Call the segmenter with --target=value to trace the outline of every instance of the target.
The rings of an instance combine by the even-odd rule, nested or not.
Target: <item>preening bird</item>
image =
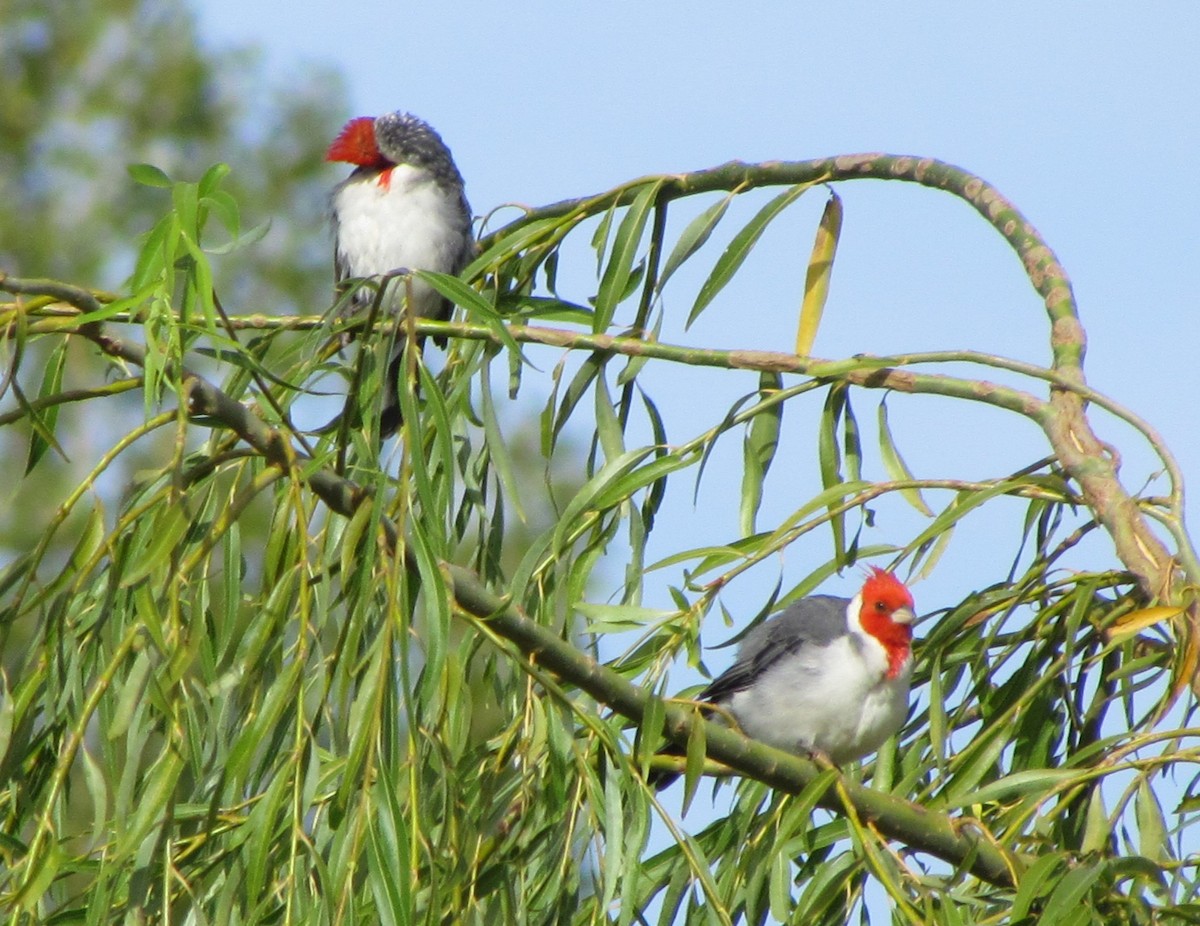
[[[470,208],[465,196],[463,179],[446,144],[430,125],[413,115],[397,111],[376,118],[362,117],[349,121],[327,150],[326,161],[351,163],[356,168],[333,192],[332,205],[335,240],[335,276],[338,283],[351,278],[381,277],[397,271],[420,270],[457,274],[467,265],[474,251]],[[384,438],[395,432],[401,420],[397,386],[403,340],[389,361],[380,429]],[[423,318],[448,319],[453,306],[425,282],[413,279],[410,310]],[[393,279],[382,297],[381,309],[397,318],[404,310],[410,287],[401,279]],[[356,291],[351,307],[356,312],[369,307],[375,296],[371,288],[363,287]]]
[[[889,572],[873,567],[859,593],[852,599],[820,595],[803,599],[754,629],[742,640],[735,663],[699,694],[696,699],[725,708],[746,735],[792,753],[820,753],[838,765],[869,755],[901,728],[907,714],[912,663],[913,600],[908,588]],[[651,783],[661,789],[679,776],[674,771],[651,774]]]

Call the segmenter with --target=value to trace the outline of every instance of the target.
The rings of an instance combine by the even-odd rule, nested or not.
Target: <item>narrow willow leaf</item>
[[[602,374],[607,357],[599,354],[592,354],[585,360],[568,385],[553,421],[550,450],[573,412],[577,404],[595,379]],[[543,454],[549,456],[549,450],[544,447]]]
[[[479,378],[481,408],[485,437],[489,454],[495,466],[504,494],[506,503],[511,504],[514,512],[522,523],[527,523],[527,517],[521,502],[520,484],[515,475],[512,458],[500,428],[493,398],[489,373],[485,370]]]
[[[950,527],[935,538],[934,542],[914,557],[914,567],[919,563],[919,568],[915,569],[912,574],[913,581],[928,578],[933,572],[936,566],[947,549],[954,535],[954,527]]]
[[[657,456],[661,458],[667,456],[666,446],[668,442],[665,425],[656,405],[647,394],[639,389],[652,431]],[[657,513],[666,495],[667,478],[663,476],[652,485],[646,496],[642,509],[642,518],[647,534],[652,530]],[[646,572],[643,563],[642,572]]]
[[[601,448],[606,459],[615,458],[625,451],[624,435],[618,415],[610,394],[605,376],[602,371],[596,378],[593,392],[596,427],[596,432]]]
[[[61,405],[53,404],[40,413],[30,413],[30,420],[33,426],[25,470],[26,476],[34,469],[49,447],[53,446],[65,457],[64,453],[55,438],[54,431]],[[44,368],[42,380],[39,390],[39,396],[44,398],[60,392],[67,348],[70,342],[64,340],[51,351]]]
[[[175,748],[167,748],[158,758],[147,772],[144,786],[139,794],[133,820],[118,842],[116,852],[118,856],[133,852],[151,831],[165,822],[171,813],[170,807],[174,805],[174,792],[185,763]]]
[[[581,217],[577,215],[572,217],[555,216],[520,225],[509,234],[493,240],[485,251],[481,252],[463,271],[462,276],[467,279],[474,278],[486,270],[492,270],[509,260],[541,242],[563,236]]]
[[[880,401],[878,409],[878,421],[882,461],[891,479],[895,481],[912,481],[914,477],[898,452],[889,427],[886,399]],[[934,517],[934,513],[925,501],[919,489],[912,487],[907,487],[900,490],[903,497],[918,511],[928,517]]]
[[[15,893],[9,893],[5,898],[6,904],[12,912],[20,911],[31,912],[40,904],[44,895],[58,875],[62,864],[68,859],[55,840],[51,841],[43,850],[39,857],[33,858],[28,856],[24,859],[28,872],[26,878]]]
[[[12,739],[16,709],[5,673],[0,670],[0,767],[7,763],[10,747],[14,745]]]
[[[805,911],[803,917],[798,920],[794,913],[787,917],[788,922],[823,922],[828,911],[846,910],[848,903],[847,899],[853,889],[851,884],[864,863],[851,852],[844,852],[829,860],[818,869],[815,875],[809,882],[797,904],[797,910]],[[842,921],[845,917],[833,916],[828,921]]]
[[[575,529],[577,520],[591,507],[601,508],[598,498],[622,477],[626,475],[651,453],[654,448],[640,448],[625,453],[621,456],[605,463],[595,475],[580,487],[563,512],[555,528],[555,549],[561,549],[568,535]]]
[[[184,233],[181,239],[185,250],[192,259],[188,274],[189,303],[198,303],[205,323],[205,330],[213,334],[217,334],[217,319],[215,307],[214,286],[210,262],[198,244],[198,239]],[[196,319],[191,317],[192,324],[196,324]]]
[[[603,818],[605,850],[603,854],[603,877],[605,890],[603,907],[607,909],[613,904],[620,881],[619,874],[624,866],[624,843],[625,813],[619,783],[619,776],[611,769],[605,780]]]
[[[788,206],[797,200],[811,185],[799,184],[782,193],[766,204],[734,238],[720,257],[703,285],[689,314],[686,325],[690,326],[734,276],[769,224]]]
[[[215,213],[222,227],[230,237],[230,243],[220,249],[220,253],[228,253],[234,248],[230,246],[240,238],[240,210],[236,200],[232,195],[223,190],[214,190],[209,193],[202,193],[201,205]],[[206,253],[216,253],[215,249],[206,248]]]
[[[92,832],[96,834],[104,833],[109,830],[108,819],[109,785],[103,768],[85,745],[81,750],[85,779],[89,796],[92,802]]]
[[[779,922],[787,922],[790,918],[792,902],[792,861],[786,852],[777,851],[772,854],[772,859],[769,868],[769,912]]]
[[[589,619],[589,624],[584,628],[586,632],[593,633],[601,632],[600,628],[606,631],[642,630],[647,626],[664,620],[676,614],[676,610],[659,609],[623,604],[606,604],[586,602],[576,602],[573,607],[577,611]]]
[[[128,588],[136,584],[165,562],[175,550],[191,526],[191,517],[184,502],[180,501],[161,506],[152,524],[147,526],[142,538],[144,545],[131,555],[121,576],[120,587]]]
[[[1059,923],[1077,923],[1080,909],[1090,905],[1085,905],[1084,901],[1097,881],[1104,875],[1107,867],[1104,862],[1083,863],[1067,872],[1059,882],[1047,901],[1041,915],[1038,920],[1039,926],[1054,926]]]
[[[394,780],[384,765],[378,772],[383,778],[383,784],[375,789],[375,799],[370,803],[373,810],[368,820],[368,878],[381,923],[385,926],[408,926],[412,921],[413,905],[408,854],[409,838],[407,821],[396,796],[401,792],[401,783]]]
[[[1137,610],[1121,615],[1105,628],[1105,635],[1111,641],[1121,640],[1134,635],[1148,628],[1167,621],[1173,620],[1183,613],[1183,608],[1171,606],[1156,606]]]
[[[609,327],[618,304],[628,293],[627,285],[630,279],[644,232],[645,226],[662,186],[661,179],[646,184],[626,210],[608,255],[596,300],[593,330],[600,334]]]
[[[844,406],[842,414],[843,428],[843,439],[842,444],[845,475],[845,481],[854,482],[862,480],[862,465],[863,455],[860,430],[852,405],[850,394],[848,390],[844,393]]]
[[[955,759],[960,761],[945,789],[942,805],[948,807],[967,806],[976,803],[975,793],[980,781],[994,772],[995,764],[1012,738],[1012,721],[987,728],[961,753]]]
[[[604,213],[591,238],[591,246],[596,254],[596,271],[598,276],[602,273],[610,235],[614,219],[618,208],[618,199],[614,196],[611,203]]]
[[[690,465],[695,457],[672,453],[655,456],[654,460],[615,480],[600,493],[595,500],[597,508],[603,510],[614,506],[632,495],[637,491],[659,481],[671,473]]]
[[[638,768],[644,777],[648,772],[650,761],[657,753],[663,744],[663,732],[665,720],[665,705],[660,697],[655,696],[647,699],[642,721],[638,728],[636,736]]]
[[[1101,787],[1097,786],[1093,788],[1088,804],[1085,827],[1080,848],[1082,853],[1086,854],[1104,852],[1108,850],[1111,841],[1112,825],[1105,806]]]
[[[1029,769],[1017,772],[985,785],[967,796],[971,804],[982,804],[991,801],[1005,802],[1032,793],[1039,793],[1048,791],[1079,776],[1079,770],[1070,768],[1058,768],[1056,769]]]
[[[354,575],[362,564],[364,559],[360,549],[366,533],[375,523],[376,513],[372,504],[360,504],[355,510],[343,534],[340,551],[341,557],[340,567],[342,576],[346,577]]]
[[[838,426],[845,404],[846,387],[842,385],[834,385],[830,390],[823,407],[818,436],[818,455],[822,487],[827,491],[845,483],[841,471],[841,460],[837,437]],[[845,521],[845,512],[837,512],[831,516],[830,527],[834,543],[834,561],[839,567],[846,564]],[[831,511],[838,507],[841,499],[834,499],[828,504]]]
[[[691,221],[680,235],[671,253],[665,262],[656,289],[661,292],[667,281],[681,265],[699,250],[706,242],[736,196],[736,192],[730,192],[726,196],[703,211]]]
[[[698,713],[693,716],[693,722],[686,746],[686,753],[684,787],[684,794],[681,807],[681,816],[686,816],[703,775],[707,755],[706,738],[706,725]]]
[[[520,356],[520,347],[509,331],[495,305],[459,277],[430,271],[416,271],[414,275],[425,282],[451,302],[465,310],[471,320],[485,324],[494,331],[506,348]]]
[[[754,416],[748,425],[743,443],[743,469],[740,512],[740,529],[743,536],[755,533],[755,523],[762,499],[763,483],[772,463],[778,446],[784,403],[776,402]],[[764,399],[771,393],[782,388],[782,379],[779,373],[763,372],[760,376],[760,394]]]
[[[1017,893],[1013,903],[1011,922],[1021,922],[1044,894],[1043,887],[1052,887],[1059,882],[1059,875],[1067,860],[1063,855],[1048,853],[1039,858],[1026,870],[1021,874]]]
[[[651,358],[646,353],[629,357],[625,366],[618,375],[616,383],[619,387],[635,381],[638,375]],[[664,318],[664,313],[660,311],[655,314],[654,320],[648,331],[639,332],[639,336],[644,340],[650,343],[658,343]]]
[[[1139,783],[1134,803],[1139,836],[1139,855],[1155,861],[1163,861],[1170,857],[1166,822],[1159,802],[1151,787],[1148,778],[1143,777]]]
[[[138,653],[124,682],[116,689],[118,696],[106,734],[110,740],[123,736],[129,729],[134,713],[144,701],[147,681],[153,667],[149,654],[145,651]]]
[[[911,552],[934,540],[952,526],[956,524],[972,511],[980,507],[993,498],[1011,492],[1021,481],[1004,482],[975,491],[960,491],[947,507],[915,538],[904,548],[906,552]]]
[[[831,190],[819,224],[806,274],[805,288],[798,326],[795,353],[800,356],[810,356],[828,296],[829,285],[843,220],[843,209],[840,197]]]

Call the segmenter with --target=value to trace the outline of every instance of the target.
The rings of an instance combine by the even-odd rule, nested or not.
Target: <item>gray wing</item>
[[[720,702],[749,687],[775,662],[805,644],[825,646],[848,631],[846,615],[849,599],[831,596],[813,596],[802,600],[765,622],[748,634],[742,643],[734,664],[717,678],[697,696],[699,701]]]

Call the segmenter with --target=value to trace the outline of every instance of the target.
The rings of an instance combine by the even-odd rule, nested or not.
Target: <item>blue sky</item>
[[[1192,160],[1200,145],[1195,37],[1200,34],[1200,4],[1154,3],[1132,15],[1128,5],[1018,2],[988,9],[947,2],[925,3],[917,11],[884,5],[731,7],[717,4],[423,4],[197,1],[203,34],[216,45],[259,43],[280,75],[314,62],[339,67],[347,77],[355,116],[404,107],[432,121],[456,153],[476,214],[508,201],[537,204],[600,190],[640,174],[704,168],[729,159],[797,159],[872,149],[932,156],[964,166],[997,185],[1041,231],[1070,272],[1090,340],[1087,370],[1091,384],[1142,413],[1158,426],[1189,474],[1200,472],[1195,403],[1200,377],[1193,355],[1200,328],[1193,276],[1200,261],[1200,187]],[[1010,251],[964,204],[937,192],[873,182],[841,186],[847,215],[830,304],[815,349],[820,356],[965,346],[1043,362],[1047,360],[1045,315]],[[794,334],[798,264],[807,252],[821,197],[815,196],[763,241],[764,257],[687,338],[697,343],[786,349]],[[904,449],[916,471],[958,439],[952,431]],[[968,433],[985,461],[1010,438]],[[920,414],[928,400],[892,404],[893,415]],[[782,280],[773,260],[794,265]]]
[[[197,0],[203,33],[213,45],[261,44],[278,75],[318,62],[345,72],[356,116],[408,108],[436,125],[454,152],[477,215],[508,201],[534,205],[599,191],[639,175],[704,168],[729,160],[797,159],[875,150],[940,158],[967,168],[998,186],[1043,234],[1071,275],[1089,341],[1088,381],[1155,424],[1193,481],[1191,524],[1200,523],[1199,364],[1200,180],[1193,161],[1200,148],[1200,4],[1184,0],[1142,5],[1070,2],[876,4],[488,3],[419,4]],[[1016,258],[968,206],[944,194],[895,184],[864,182],[839,186],[847,214],[830,299],[814,352],[821,356],[969,348],[1041,363],[1049,361],[1047,319]],[[739,279],[688,333],[679,330],[691,304],[686,286],[666,307],[681,322],[663,339],[716,346],[789,350],[812,232],[824,197],[816,193],[774,225]],[[1048,452],[1040,432],[998,413],[933,398],[892,396],[888,405],[898,442],[915,474],[928,477],[1001,475]],[[733,438],[693,508],[689,484],[673,494],[658,549],[734,540],[740,447]],[[1015,533],[998,543],[986,518],[960,533],[933,577],[916,590],[919,611],[951,604],[995,576],[997,551],[1007,558]],[[750,373],[655,382],[679,441],[720,419],[729,403],[755,385]],[[818,489],[811,405],[792,415],[767,490],[766,517],[784,516]],[[1098,435],[1121,449],[1125,484],[1138,490],[1155,469],[1146,448],[1110,419],[1096,418]],[[823,537],[773,567],[798,580],[807,558],[829,556]],[[764,575],[765,588],[731,590],[725,603],[756,612],[774,580]],[[889,537],[886,516],[872,542],[905,538],[915,515],[895,513],[901,537]],[[878,396],[862,396],[855,408],[869,432]],[[1100,537],[1083,555],[1111,558],[1111,546]],[[858,579],[848,573],[828,590],[850,594]],[[719,670],[731,656],[722,650],[708,664]],[[719,624],[708,641],[729,635]],[[665,600],[648,587],[649,604]]]

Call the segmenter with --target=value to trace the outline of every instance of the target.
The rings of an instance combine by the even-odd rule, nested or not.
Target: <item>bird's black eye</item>
[[[886,604],[880,600],[875,603],[875,609],[880,612],[885,612],[888,610]]]

